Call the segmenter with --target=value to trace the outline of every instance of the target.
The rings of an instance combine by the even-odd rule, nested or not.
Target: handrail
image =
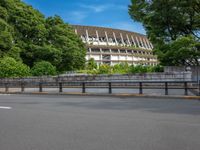
[[[58,87],[60,93],[62,93],[64,88],[63,84],[73,85],[77,85],[81,87],[82,89],[82,93],[86,93],[87,85],[91,88],[91,84],[96,84],[97,85],[92,85],[93,87],[93,88],[102,86],[103,83],[108,89],[108,93],[111,94],[112,94],[112,89],[117,87],[122,88],[122,86],[115,84],[125,84],[129,83],[130,84],[132,83],[137,84],[138,90],[138,94],[143,94],[143,89],[152,89],[152,85],[151,87],[145,86],[145,82],[147,84],[159,83],[161,84],[159,88],[162,89],[164,89],[165,93],[165,95],[169,95],[169,89],[175,89],[175,88],[171,86],[170,87],[170,83],[179,84],[175,86],[180,86],[176,89],[183,89],[184,91],[184,95],[188,95],[188,90],[190,90],[194,88],[189,87],[188,83],[196,83],[198,87],[194,89],[196,89],[197,89],[197,95],[200,95],[200,82],[198,83],[195,81],[181,81],[163,80],[159,80],[161,81],[155,80],[128,80],[130,81],[124,80],[106,80],[104,81],[82,81],[58,82],[36,82],[29,84],[22,81],[19,85],[21,88],[21,92],[23,92],[25,91],[25,87],[32,85],[33,85],[37,86],[39,90],[37,91],[42,92],[43,92],[43,90],[44,86],[48,88],[48,86],[51,87],[52,85]],[[5,91],[5,92],[9,92],[9,88],[15,87],[8,83],[4,83]],[[123,85],[123,87],[128,87],[128,85]],[[14,86],[16,84],[15,82]],[[182,84],[182,86],[179,85]]]

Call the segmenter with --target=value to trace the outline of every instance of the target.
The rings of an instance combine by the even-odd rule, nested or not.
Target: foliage
[[[148,37],[154,45],[156,54],[158,55],[158,57],[163,65],[200,65],[198,60],[200,57],[199,52],[200,50],[198,46],[197,46],[200,40],[200,0],[194,0],[162,0],[131,0],[132,4],[129,7],[129,13],[133,20],[140,22],[143,24],[147,32]],[[181,43],[186,40],[191,44],[187,45],[185,44],[182,49]]]
[[[98,70],[98,74],[112,74],[112,67],[106,64],[101,64],[103,65],[100,65]]]
[[[88,70],[80,70],[78,73],[96,74],[126,74],[143,73],[147,73],[160,72],[164,72],[164,70],[163,66],[158,65],[156,66],[149,66],[135,65],[137,66],[132,65],[130,66],[126,63],[120,63],[122,64],[117,64],[113,66],[108,66],[110,65],[104,64],[100,65],[98,69]]]
[[[31,68],[32,75],[36,76],[51,75],[56,75],[56,67],[54,67],[50,62],[44,61],[39,62],[35,63],[32,69]]]
[[[18,62],[14,59],[10,57],[5,57],[1,59],[0,62],[0,76],[1,78],[6,77],[19,77],[30,76],[30,68],[24,64],[20,62]]]
[[[84,68],[85,62],[86,48],[85,50],[84,44],[83,44],[81,39],[76,35],[75,34],[72,28],[67,24],[65,24],[61,18],[57,16],[53,17],[50,17],[46,19],[46,27],[48,31],[47,41],[53,45],[58,49],[61,51],[61,61],[57,67],[59,71],[74,70]]]
[[[147,68],[149,67],[140,65],[135,66],[131,65],[133,66],[130,66],[129,72],[132,73],[145,73],[149,71],[151,70]]]
[[[87,71],[88,70],[92,70],[97,69],[97,64],[94,59],[95,58],[92,58],[88,60],[86,66]]]
[[[32,67],[36,62],[43,61],[47,61],[54,65],[59,72],[63,72],[69,70],[74,70],[84,68],[85,60],[86,50],[83,43],[79,37],[75,34],[74,30],[71,26],[67,24],[58,16],[51,17],[47,18],[37,10],[26,4],[20,0],[0,0],[0,58],[7,56],[15,58],[17,60],[21,61],[30,67]]]
[[[113,69],[113,73],[118,74],[124,74],[128,72],[129,68],[128,63],[119,63],[121,64],[117,64],[112,67]]]
[[[181,37],[169,44],[163,46],[162,49],[163,50],[167,51],[165,52],[161,51],[157,51],[158,54],[159,52],[159,59],[161,60],[161,64],[165,64],[170,66],[177,65],[189,65],[187,66],[193,65],[197,65],[199,64],[198,60],[200,57],[200,43],[197,43],[194,38],[195,37],[189,36],[187,37]]]

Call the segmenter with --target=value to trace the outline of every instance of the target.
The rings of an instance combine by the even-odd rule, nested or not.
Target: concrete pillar
[[[118,45],[118,41],[117,41],[115,33],[113,31],[113,35],[116,45]]]
[[[136,39],[138,47],[142,48],[141,47],[139,41],[136,35]]]
[[[108,36],[106,30],[105,33],[106,38],[107,42],[107,45],[109,45]]]
[[[135,47],[137,46],[135,41],[133,37],[134,36],[131,36],[132,42],[133,42]]]
[[[96,36],[98,40],[98,46],[100,44],[99,35],[97,29],[96,32]]]
[[[86,42],[89,43],[89,37],[88,30],[86,30]]]
[[[147,43],[146,42],[144,38],[143,37],[143,41],[146,49],[148,49]]]
[[[146,39],[147,44],[149,48],[150,50],[151,48],[151,47],[148,40]]]
[[[139,38],[141,45],[142,43],[142,47],[145,48],[144,44],[141,38],[142,37]]]
[[[125,47],[125,43],[123,38],[122,33],[120,33],[121,41],[122,39],[122,43]]]
[[[131,44],[130,40],[128,36],[128,34],[126,34],[129,45],[130,47],[131,45]]]

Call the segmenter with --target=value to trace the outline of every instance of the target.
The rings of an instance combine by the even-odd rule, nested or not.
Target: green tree
[[[142,23],[146,29],[148,37],[154,45],[155,49],[155,52],[163,65],[186,65],[186,61],[188,65],[200,65],[198,60],[200,57],[199,53],[196,53],[196,51],[200,51],[199,47],[194,46],[199,44],[200,37],[200,0],[153,0],[155,1],[149,0],[131,0],[132,4],[129,7],[129,13],[132,18],[133,19]],[[194,47],[193,48],[195,55],[191,53],[191,45],[187,48],[182,49],[182,47],[180,46],[173,47],[174,43],[177,45],[177,40],[180,41],[180,37],[184,39],[190,37],[188,36],[192,36],[194,40],[190,40]],[[165,61],[169,55],[170,52],[170,59],[167,61]],[[179,54],[187,53],[187,55],[179,55]],[[193,63],[188,59],[193,59]],[[178,53],[171,51],[176,51],[180,53]],[[162,58],[166,57],[166,59]],[[185,59],[185,61],[181,60]]]
[[[51,75],[56,75],[56,67],[54,67],[50,62],[44,61],[39,62],[35,63],[32,69],[31,68],[32,75],[36,76]]]
[[[19,77],[30,76],[30,68],[24,64],[20,62],[18,62],[13,58],[9,57],[5,57],[1,59],[0,60],[0,75],[1,79],[3,77]]]
[[[58,67],[59,72],[60,71],[73,70],[80,69],[84,68],[85,62],[86,48],[85,48],[83,43],[79,37],[75,34],[73,28],[67,24],[64,23],[62,19],[58,16],[54,16],[56,17],[51,17],[47,18],[46,22],[46,26],[48,31],[47,41],[53,45],[58,49],[60,50],[62,54],[61,56],[62,60]]]
[[[13,43],[12,31],[11,26],[10,28],[9,24],[5,23],[7,22],[2,19],[0,19],[0,56],[2,56],[11,49],[13,44],[12,41]]]
[[[81,39],[75,34],[74,30],[71,26],[67,24],[58,16],[46,18],[37,10],[20,0],[0,0],[0,58],[7,56],[13,57],[17,60],[21,61],[31,67],[33,66],[35,62],[42,61],[48,61],[56,67],[59,72],[63,72],[69,70],[74,70],[84,68],[85,62],[86,49]]]

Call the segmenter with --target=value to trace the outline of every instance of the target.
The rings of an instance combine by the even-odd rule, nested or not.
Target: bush
[[[139,65],[135,66],[131,65],[133,66],[130,66],[129,72],[132,73],[147,73],[148,71],[148,67],[146,66]]]
[[[0,60],[0,77],[4,78],[5,77],[23,77],[32,75],[30,73],[30,68],[21,62],[17,62],[14,58],[8,57],[4,57],[4,58]]]
[[[101,74],[112,74],[112,67],[106,64],[103,64],[99,66],[98,73]]]
[[[90,58],[92,59],[89,59],[86,65],[86,69],[90,70],[97,69],[97,64],[94,59],[95,58]]]
[[[44,61],[39,62],[35,63],[31,70],[33,76],[37,76],[50,75],[56,75],[56,67],[54,67],[50,62]]]
[[[113,73],[121,74],[125,74],[128,73],[129,67],[128,63],[119,63],[121,64],[117,64],[113,66]]]
[[[164,72],[164,67],[159,65],[153,67],[153,71],[151,72]]]

